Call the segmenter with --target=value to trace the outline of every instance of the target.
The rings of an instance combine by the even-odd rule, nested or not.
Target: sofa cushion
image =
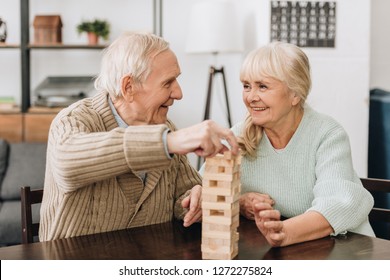
[[[9,149],[8,166],[4,176],[1,188],[1,196],[3,200],[7,200],[20,199],[20,188],[26,185],[31,186],[32,189],[43,188],[45,171],[46,157],[46,153],[47,143],[9,143]]]
[[[21,201],[8,201],[6,202],[0,203],[0,246],[19,244],[21,243],[22,236],[21,225]],[[33,204],[32,207],[32,212],[33,222],[39,222],[40,218],[39,214],[40,210],[40,204]]]
[[[7,164],[8,152],[9,145],[8,142],[2,139],[0,139],[0,187],[4,176]]]

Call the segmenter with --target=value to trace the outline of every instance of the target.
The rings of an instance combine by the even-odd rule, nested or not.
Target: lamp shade
[[[237,15],[236,15],[233,3],[229,1],[213,0],[210,0],[197,3],[192,6],[187,40],[186,51],[188,53],[210,53],[233,52],[238,52],[242,50],[242,41],[239,32]]]

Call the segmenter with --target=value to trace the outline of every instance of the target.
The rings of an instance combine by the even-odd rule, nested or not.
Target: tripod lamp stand
[[[186,52],[193,54],[211,54],[216,57],[219,53],[240,52],[242,49],[242,42],[239,35],[238,22],[236,15],[235,5],[232,1],[226,0],[210,0],[196,3],[192,6],[190,20]],[[211,65],[209,72],[209,76],[204,116],[204,120],[210,119],[212,91],[213,81],[217,75],[221,75],[222,77],[227,114],[227,120],[230,127],[232,126],[231,116],[228,98],[226,78],[223,66],[218,68]],[[200,167],[201,159],[199,156],[198,161],[198,170]]]
[[[213,66],[210,66],[209,73],[208,89],[207,94],[205,107],[204,120],[206,120],[210,118],[210,109],[211,103],[212,87],[213,81],[215,77],[217,74],[221,74],[224,88],[224,93],[226,105],[227,113],[227,120],[230,128],[232,126],[230,110],[228,97],[224,67],[222,67],[218,69]]]

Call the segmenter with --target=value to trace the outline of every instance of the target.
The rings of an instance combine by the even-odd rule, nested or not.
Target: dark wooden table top
[[[0,248],[0,259],[4,260],[31,259],[71,259],[76,260],[89,259],[137,260],[180,260],[201,259],[201,225],[197,224],[185,229],[179,221],[166,223],[143,227],[58,240],[6,247]],[[239,229],[240,238],[239,243],[239,253],[236,259],[245,260],[253,259],[278,260],[311,260],[334,259],[338,260],[345,259],[351,260],[356,259],[368,260],[373,259],[390,259],[390,241],[351,233],[338,237],[330,237],[289,246],[282,248],[271,248],[255,226],[254,222],[241,218]]]

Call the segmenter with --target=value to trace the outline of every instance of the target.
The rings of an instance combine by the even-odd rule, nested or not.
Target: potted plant
[[[78,25],[77,26],[77,30],[79,34],[85,32],[88,34],[89,44],[93,45],[97,45],[99,37],[101,37],[105,40],[107,40],[110,32],[110,26],[108,22],[104,20],[94,19],[96,20],[90,21],[83,21]]]

